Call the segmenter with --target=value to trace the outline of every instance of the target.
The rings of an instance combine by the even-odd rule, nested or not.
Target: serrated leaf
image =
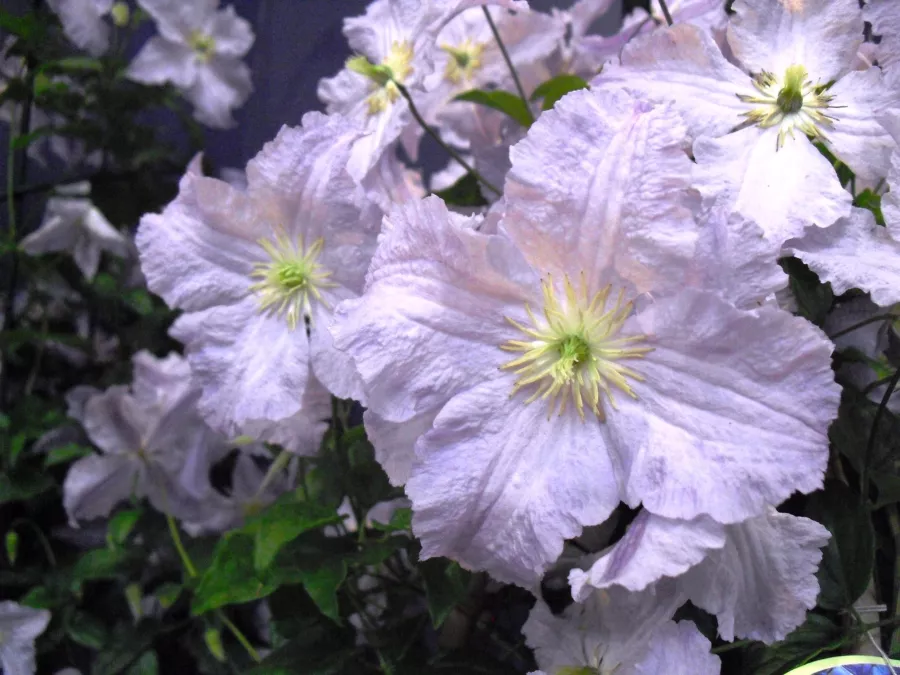
[[[339,523],[342,519],[335,511],[312,502],[297,502],[293,494],[288,494],[272,504],[261,513],[248,519],[241,532],[254,538],[254,567],[258,570],[263,570],[271,564],[280,549],[286,544],[308,531]]]
[[[429,614],[435,627],[440,627],[455,607],[467,597],[471,574],[463,569],[456,563],[443,558],[435,558],[420,562],[418,568],[424,583]]]
[[[490,91],[475,89],[458,95],[452,100],[470,102],[486,106],[499,111],[505,114],[527,129],[531,126],[533,119],[527,104],[522,98],[509,92],[501,90],[494,90]]]
[[[531,96],[532,101],[543,99],[542,110],[545,111],[551,109],[560,98],[573,91],[584,89],[589,87],[588,83],[583,79],[576,75],[568,74],[563,74],[552,78],[539,85],[534,91]]]
[[[192,614],[197,615],[230,604],[239,604],[262,598],[271,593],[278,585],[273,575],[266,570],[259,572],[254,566],[254,540],[242,532],[233,532],[226,535],[216,546],[211,564],[204,572],[197,586],[191,607]]]

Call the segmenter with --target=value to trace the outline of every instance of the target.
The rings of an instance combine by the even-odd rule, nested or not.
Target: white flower
[[[394,458],[378,438],[397,434],[388,426],[372,431],[377,453],[396,483],[408,474],[407,493],[414,505],[414,531],[422,540],[424,556],[444,555],[508,581],[530,585],[561,552],[563,540],[604,521],[621,500],[676,519],[708,514],[721,523],[739,522],[800,491],[819,487],[827,459],[827,427],[836,414],[838,393],[830,367],[831,345],[817,329],[773,307],[741,312],[709,291],[689,287],[697,230],[682,197],[691,167],[682,150],[683,127],[668,109],[650,109],[621,93],[571,93],[532,127],[526,140],[513,148],[505,215],[495,236],[473,230],[479,220],[452,215],[437,197],[397,207],[387,218],[362,298],[345,302],[336,310],[336,345],[351,355],[363,380],[372,419],[427,428],[410,449],[408,434]]]
[[[77,521],[107,516],[116,505],[130,496],[147,497],[157,510],[178,515],[193,513],[197,505],[189,493],[197,491],[190,484],[182,484],[181,472],[197,457],[206,457],[225,448],[221,439],[206,426],[195,409],[199,392],[191,383],[191,374],[186,362],[175,354],[159,360],[144,351],[134,356],[135,365],[134,382],[131,387],[114,386],[98,394],[78,389],[70,405],[70,413],[75,413],[91,440],[102,452],[85,457],[72,464],[64,484],[64,506],[73,526]]]
[[[250,69],[241,61],[254,42],[254,35],[249,22],[236,15],[233,6],[218,11],[218,0],[139,0],[138,4],[154,18],[160,34],[147,42],[128,68],[128,76],[136,81],[148,84],[173,83],[195,107],[195,118],[207,126],[223,128],[233,126],[232,111],[244,103],[252,91]]]
[[[871,22],[873,35],[881,37],[880,42],[874,46],[874,55],[881,67],[887,70],[893,70],[900,59],[900,13],[896,4],[890,0],[868,0],[863,10],[863,15],[866,21]]]
[[[815,606],[819,589],[816,573],[829,532],[816,521],[779,513],[770,507],[765,514],[739,523],[724,525],[704,517],[687,521],[660,517],[644,509],[632,523],[625,536],[596,561],[588,571],[573,570],[569,576],[575,601],[589,601],[598,591],[645,593],[662,584],[665,589],[673,585],[679,596],[676,606],[687,600],[716,616],[720,635],[728,642],[739,636],[769,643],[782,639],[804,621],[807,610]]]
[[[50,252],[69,251],[78,267],[87,279],[93,279],[99,266],[101,252],[105,250],[122,258],[130,254],[130,242],[105,217],[90,200],[90,184],[86,181],[57,188],[56,195],[48,200],[41,227],[21,240],[20,247],[28,255],[38,255]]]
[[[144,216],[136,238],[149,288],[184,312],[171,329],[173,336],[185,343],[192,370],[204,392],[198,406],[210,424],[230,437],[247,435],[261,440],[272,426],[300,413],[314,377],[339,397],[363,399],[357,376],[348,357],[335,351],[327,327],[335,304],[360,293],[379,229],[380,211],[365,200],[362,189],[345,170],[352,144],[361,132],[343,117],[308,113],[299,128],[284,128],[247,166],[248,187],[241,191],[219,180],[202,176],[195,162],[182,180],[179,197],[161,213]]]
[[[48,5],[59,17],[66,35],[75,45],[87,51],[95,57],[100,56],[106,52],[109,47],[109,27],[105,20],[106,15],[110,13],[114,4],[114,0],[48,0]]]
[[[10,601],[2,601],[0,605],[0,664],[5,675],[33,675],[36,671],[34,640],[46,629],[52,614],[46,610],[29,608]]]
[[[396,84],[400,83],[413,95],[424,91],[424,80],[434,69],[435,38],[444,24],[459,12],[476,5],[495,4],[510,8],[527,9],[527,3],[516,0],[454,0],[448,3],[443,0],[376,0],[367,7],[366,15],[344,19],[344,32],[350,47],[356,54],[337,75],[320,81],[317,93],[330,113],[340,113],[364,126],[366,133],[356,144],[350,164],[351,174],[359,180],[363,179],[380,157],[383,151],[401,136],[408,153],[415,158],[421,130],[414,123],[407,104]]]
[[[538,599],[523,628],[527,643],[534,651],[540,669],[531,675],[638,675],[664,673],[675,675],[719,675],[720,659],[710,653],[711,644],[690,621],[675,622],[670,620],[680,600],[677,593],[661,584],[659,588],[643,593],[630,593],[617,589],[593,594],[583,602],[570,605],[558,616],[554,616],[544,602]]]
[[[726,40],[740,68],[729,61],[708,31],[683,23],[631,42],[623,51],[621,67],[611,63],[595,81],[596,86],[623,87],[655,102],[672,101],[687,123],[691,137],[711,136],[694,149],[700,165],[708,164],[708,179],[717,183],[715,191],[728,197],[734,210],[762,225],[767,237],[781,241],[800,234],[807,225],[827,226],[849,213],[851,196],[842,190],[835,171],[812,142],[822,142],[863,181],[876,181],[886,175],[894,142],[876,118],[897,104],[878,68],[852,71],[863,36],[863,18],[856,0],[736,0]]]

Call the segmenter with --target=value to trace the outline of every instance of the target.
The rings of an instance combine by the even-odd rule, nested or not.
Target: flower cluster
[[[443,556],[539,596],[523,632],[543,674],[719,673],[709,641],[691,621],[673,619],[687,602],[715,617],[720,638],[778,642],[803,622],[820,592],[816,572],[830,533],[814,520],[777,509],[789,497],[821,488],[829,461],[829,430],[842,396],[831,363],[836,344],[814,323],[792,312],[783,260],[797,258],[839,295],[858,288],[832,333],[900,302],[900,100],[896,61],[900,7],[882,0],[763,0],[658,2],[628,18],[619,35],[599,37],[588,29],[610,2],[579,0],[567,11],[541,15],[521,0],[376,0],[343,27],[354,56],[318,89],[327,113],[309,112],[298,127],[286,127],[247,165],[245,186],[203,175],[198,157],[181,180],[178,196],[160,213],[144,215],[135,240],[148,287],[180,313],[170,333],[185,346],[185,358],[136,355],[133,384],[71,395],[71,413],[103,453],[78,460],[66,478],[66,508],[71,520],[99,517],[133,493],[183,521],[188,531],[225,530],[294,484],[287,454],[260,469],[270,443],[298,456],[317,452],[333,397],[359,401],[375,454],[393,485],[405,487],[424,558]],[[130,66],[130,76],[145,82],[171,81],[193,101],[201,120],[223,125],[250,90],[241,60],[254,38],[245,23],[205,2],[173,15],[169,2],[140,0],[161,29]],[[102,247],[118,253],[119,242],[93,211],[68,209],[62,198],[29,244],[56,241],[65,218],[79,219],[76,259],[89,277]],[[431,179],[431,188],[479,183],[475,202],[460,208],[424,191],[422,175],[409,167],[426,132],[450,151],[455,163]],[[547,572],[568,574],[572,603],[558,613],[539,597]],[[238,447],[231,496],[219,494],[207,480],[211,464]],[[600,531],[599,544],[577,555],[566,542]],[[883,336],[855,336],[873,359]],[[866,43],[866,20],[880,40]]]

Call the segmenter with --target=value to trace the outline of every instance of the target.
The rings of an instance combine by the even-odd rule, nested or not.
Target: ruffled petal
[[[891,190],[882,197],[882,211],[887,229],[895,240],[900,240],[900,151],[895,151],[892,156],[891,161],[891,166],[887,182]]]
[[[548,418],[547,407],[540,402],[525,404],[521,396],[510,397],[515,377],[506,375],[459,395],[448,403],[416,447],[418,459],[406,488],[414,508],[413,531],[422,540],[422,557],[447,556],[469,569],[486,570],[496,579],[529,587],[538,581],[546,569],[562,552],[564,540],[579,535],[583,526],[602,523],[619,503],[619,491],[613,466],[598,424],[569,413]]]
[[[127,72],[128,78],[140,83],[156,85],[170,82],[180,88],[185,89],[193,85],[197,77],[198,68],[193,52],[184,44],[167,40],[161,37],[153,37],[144,46],[135,57],[129,66]]]
[[[766,238],[777,244],[800,235],[808,225],[826,227],[849,213],[853,196],[843,189],[832,166],[805,137],[787,138],[780,150],[777,146],[778,130],[752,127],[718,139],[700,138],[694,144],[694,152],[697,162],[694,173],[694,185],[706,199],[723,199],[730,210],[762,227]]]
[[[670,621],[663,624],[655,631],[647,654],[634,665],[623,667],[619,672],[623,675],[655,675],[663,672],[669,675],[720,675],[721,662],[718,656],[710,653],[711,643],[697,628],[691,621],[674,622]]]
[[[791,66],[798,64],[805,67],[814,81],[825,83],[838,79],[848,72],[853,65],[859,47],[862,43],[864,23],[857,0],[736,0],[732,8],[735,13],[728,27],[728,42],[737,59],[752,73],[766,71],[781,75]]]
[[[690,519],[706,513],[721,523],[737,522],[761,513],[767,504],[780,503],[795,491],[810,492],[821,486],[828,457],[828,428],[837,413],[840,392],[831,369],[832,345],[819,330],[803,320],[774,307],[742,312],[710,293],[687,290],[673,297],[658,301],[633,319],[630,334],[646,334],[653,350],[635,367],[644,379],[632,385],[637,398],[617,397],[617,408],[609,411],[604,431],[609,444],[617,449],[626,486],[626,501],[634,507],[641,503],[649,510],[664,517]]]
[[[684,152],[685,126],[669,108],[648,106],[621,92],[577,91],[565,97],[532,126],[526,138],[511,149],[512,168],[506,183],[506,214],[502,226],[536,268],[559,274],[583,273],[589,288],[601,288],[613,272],[634,284],[640,293],[665,285],[677,284],[694,252],[697,234],[688,191],[692,164]]]
[[[785,253],[800,258],[825,282],[830,282],[835,293],[842,294],[854,287],[868,292],[876,304],[886,307],[900,301],[900,243],[891,237],[887,229],[876,224],[874,216],[869,210],[854,208],[850,216],[826,229],[811,229],[801,238],[787,242]]]
[[[648,35],[636,38],[623,49],[620,66],[610,62],[592,83],[595,88],[613,86],[626,89],[642,99],[656,103],[672,103],[686,123],[691,137],[706,135],[718,136],[729,132],[742,123],[749,106],[738,98],[740,94],[751,96],[758,94],[749,76],[727,60],[712,36],[702,28],[689,24],[677,24],[670,28],[661,28]]]
[[[805,620],[806,611],[815,606],[819,588],[816,572],[822,557],[821,548],[827,544],[830,535],[823,526],[812,520],[779,513],[770,508],[766,515],[727,527],[728,541],[723,549],[711,553],[706,560],[687,573],[679,582],[694,604],[717,616],[720,636],[727,641],[740,637],[771,643],[782,639]]]
[[[873,34],[881,37],[881,41],[875,48],[875,55],[880,66],[887,70],[894,70],[898,61],[900,61],[900,14],[897,10],[896,3],[892,0],[869,0],[863,9],[863,16],[866,21],[871,22]]]
[[[198,65],[195,79],[184,92],[185,96],[194,106],[194,117],[200,122],[212,128],[230,128],[236,124],[232,116],[232,111],[242,105],[253,91],[250,69],[242,61],[226,56],[216,56],[208,64]]]
[[[367,435],[374,448],[376,458],[386,473],[392,485],[404,485],[408,480],[416,457],[415,446],[419,438],[430,430],[439,410],[435,409],[420,414],[406,421],[398,423],[385,420],[371,410],[365,410],[364,421]]]
[[[205,30],[208,35],[214,42],[216,54],[233,58],[240,58],[246,55],[254,41],[255,35],[249,22],[236,14],[233,6],[228,6],[213,15],[207,22]]]

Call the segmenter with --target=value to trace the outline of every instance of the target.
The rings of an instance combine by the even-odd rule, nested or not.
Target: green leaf
[[[13,140],[11,145],[13,149],[17,150],[26,148],[33,143],[47,136],[52,135],[55,131],[54,127],[50,126],[44,126],[36,129],[25,135],[17,135]]]
[[[126,672],[125,675],[158,675],[159,669],[157,657],[155,651],[145,651],[140,657]]]
[[[163,609],[169,609],[177,600],[184,588],[179,584],[170,582],[166,582],[154,590],[153,593]]]
[[[336,675],[351,672],[364,672],[360,669],[352,670],[347,667],[354,656],[352,633],[345,630],[330,629],[327,625],[313,624],[289,641],[272,652],[260,663],[245,675]]]
[[[44,26],[35,13],[27,13],[20,16],[11,13],[0,8],[0,30],[7,32],[30,41],[36,38],[44,32]]]
[[[47,62],[42,65],[41,70],[46,70],[59,71],[68,73],[73,72],[82,72],[86,71],[93,72],[100,72],[103,68],[102,64],[99,60],[88,57],[68,57],[61,59]]]
[[[783,269],[790,277],[790,286],[798,305],[798,314],[819,326],[822,325],[833,304],[834,296],[830,283],[822,284],[816,274],[797,258],[784,258],[779,261]]]
[[[54,448],[47,453],[44,462],[44,467],[47,468],[61,464],[65,464],[85,456],[93,454],[93,450],[89,447],[84,446],[76,443],[70,443],[62,446]]]
[[[820,592],[818,603],[823,608],[835,610],[846,610],[865,592],[871,578],[875,557],[875,535],[868,509],[860,497],[840,481],[827,481],[824,490],[816,493],[810,499],[809,506],[811,515],[825,526],[833,535],[824,551],[822,563],[819,570]]]
[[[71,588],[78,589],[84,581],[115,578],[124,574],[128,565],[135,561],[134,555],[131,551],[121,548],[114,549],[97,549],[89,551],[82,555],[75,564],[71,576]]]
[[[454,608],[467,597],[471,574],[460,567],[456,563],[443,558],[433,558],[419,563],[418,568],[422,576],[425,588],[427,605],[433,623],[436,628],[441,626]]]
[[[347,564],[343,561],[337,561],[333,564],[326,565],[310,572],[300,571],[301,582],[307,592],[321,612],[336,623],[340,623],[340,617],[337,594],[340,587],[345,581],[347,573]]]
[[[250,518],[241,530],[245,534],[253,537],[254,545],[254,565],[257,570],[263,570],[269,566],[281,548],[305,532],[341,522],[340,516],[333,510],[315,503],[295,501],[295,495],[291,492],[269,506],[265,511]]]
[[[155,675],[158,671],[155,654],[150,650],[162,627],[156,622],[145,620],[134,626],[127,622],[117,623],[108,640],[106,648],[98,653],[92,664],[91,675],[121,675],[125,673],[132,675]]]
[[[885,222],[881,207],[882,197],[872,190],[867,188],[856,196],[854,203],[855,206],[869,210],[875,215],[876,221],[879,225],[884,226]]]
[[[125,543],[129,535],[142,515],[141,509],[129,509],[120,511],[113,516],[110,520],[107,527],[107,540],[112,546],[121,545]]]
[[[90,649],[99,650],[103,648],[108,638],[108,631],[104,623],[97,618],[85,612],[76,610],[67,617],[66,624],[66,633],[74,642]]]
[[[532,101],[543,99],[542,110],[545,111],[551,109],[560,98],[573,91],[584,89],[589,87],[588,83],[584,80],[576,75],[568,74],[563,74],[552,78],[539,85],[534,91],[531,96]]]
[[[14,567],[17,557],[19,540],[19,536],[13,529],[7,532],[5,539],[5,545],[7,558],[11,567]]]
[[[10,424],[10,420],[8,416],[4,413],[0,413],[0,430],[8,429]]]
[[[466,207],[475,207],[486,206],[488,203],[484,197],[478,179],[471,173],[467,173],[452,185],[446,189],[434,192],[434,194],[440,197],[447,205]]]
[[[54,487],[55,483],[52,477],[44,473],[33,471],[17,471],[9,474],[0,474],[0,504],[28,500]]]
[[[411,526],[412,512],[411,508],[400,508],[395,510],[388,525],[373,520],[373,528],[388,533],[401,532],[411,532]]]
[[[749,647],[742,656],[742,666],[741,673],[745,675],[780,675],[814,658],[824,658],[829,655],[829,651],[822,648],[842,638],[842,629],[828,618],[819,614],[811,612],[807,616],[806,621],[783,641],[769,646],[757,643]]]
[[[220,631],[214,627],[208,627],[204,633],[204,641],[208,649],[215,659],[221,663],[225,663],[227,659],[222,640]]]
[[[271,593],[278,585],[275,577],[266,570],[259,572],[254,566],[254,539],[238,531],[227,534],[216,546],[211,565],[204,572],[195,591],[191,607],[192,614],[198,615],[228,604],[239,604],[262,598]]]
[[[486,106],[504,113],[527,129],[532,125],[532,116],[527,104],[519,96],[503,90],[494,90],[490,91],[477,89],[465,92],[457,96],[452,100],[470,102]]]

